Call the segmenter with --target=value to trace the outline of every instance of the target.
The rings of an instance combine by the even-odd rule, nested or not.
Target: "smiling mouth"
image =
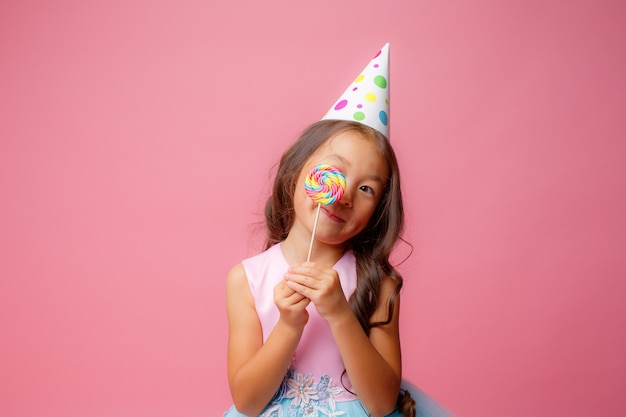
[[[345,220],[331,212],[327,209],[323,207],[322,208],[323,212],[325,213],[327,217],[336,222],[344,223],[345,221]]]

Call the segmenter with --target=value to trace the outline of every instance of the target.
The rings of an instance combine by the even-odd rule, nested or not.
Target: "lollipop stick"
[[[318,203],[317,208],[316,215],[313,227],[310,244],[308,252],[307,261],[308,262],[310,261],[313,245],[314,239],[316,232],[317,224],[318,222],[321,205],[321,203]]]

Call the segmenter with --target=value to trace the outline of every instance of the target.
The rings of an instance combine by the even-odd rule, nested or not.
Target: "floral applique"
[[[295,417],[300,416],[313,417],[324,416],[333,417],[345,414],[344,410],[339,412],[336,408],[335,396],[343,392],[342,388],[334,386],[331,378],[327,375],[323,375],[316,383],[311,374],[306,375],[296,372],[291,366],[284,378],[278,391],[274,396],[272,400],[260,416],[263,417]],[[292,399],[291,402],[283,404],[283,399]]]

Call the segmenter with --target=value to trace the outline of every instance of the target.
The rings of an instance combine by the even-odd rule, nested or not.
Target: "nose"
[[[342,196],[340,200],[339,201],[340,203],[347,207],[352,207],[352,191],[348,188],[346,187]]]

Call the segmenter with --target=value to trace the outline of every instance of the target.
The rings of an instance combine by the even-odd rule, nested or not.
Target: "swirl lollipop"
[[[344,174],[337,168],[327,164],[319,164],[310,171],[305,180],[305,189],[307,194],[317,205],[317,210],[314,224],[307,259],[307,263],[310,259],[320,211],[321,205],[330,205],[340,200],[344,192],[346,185]]]
[[[326,205],[330,205],[342,198],[346,186],[344,174],[337,168],[327,164],[319,164],[310,171],[305,181],[305,189],[308,196],[316,203]]]

